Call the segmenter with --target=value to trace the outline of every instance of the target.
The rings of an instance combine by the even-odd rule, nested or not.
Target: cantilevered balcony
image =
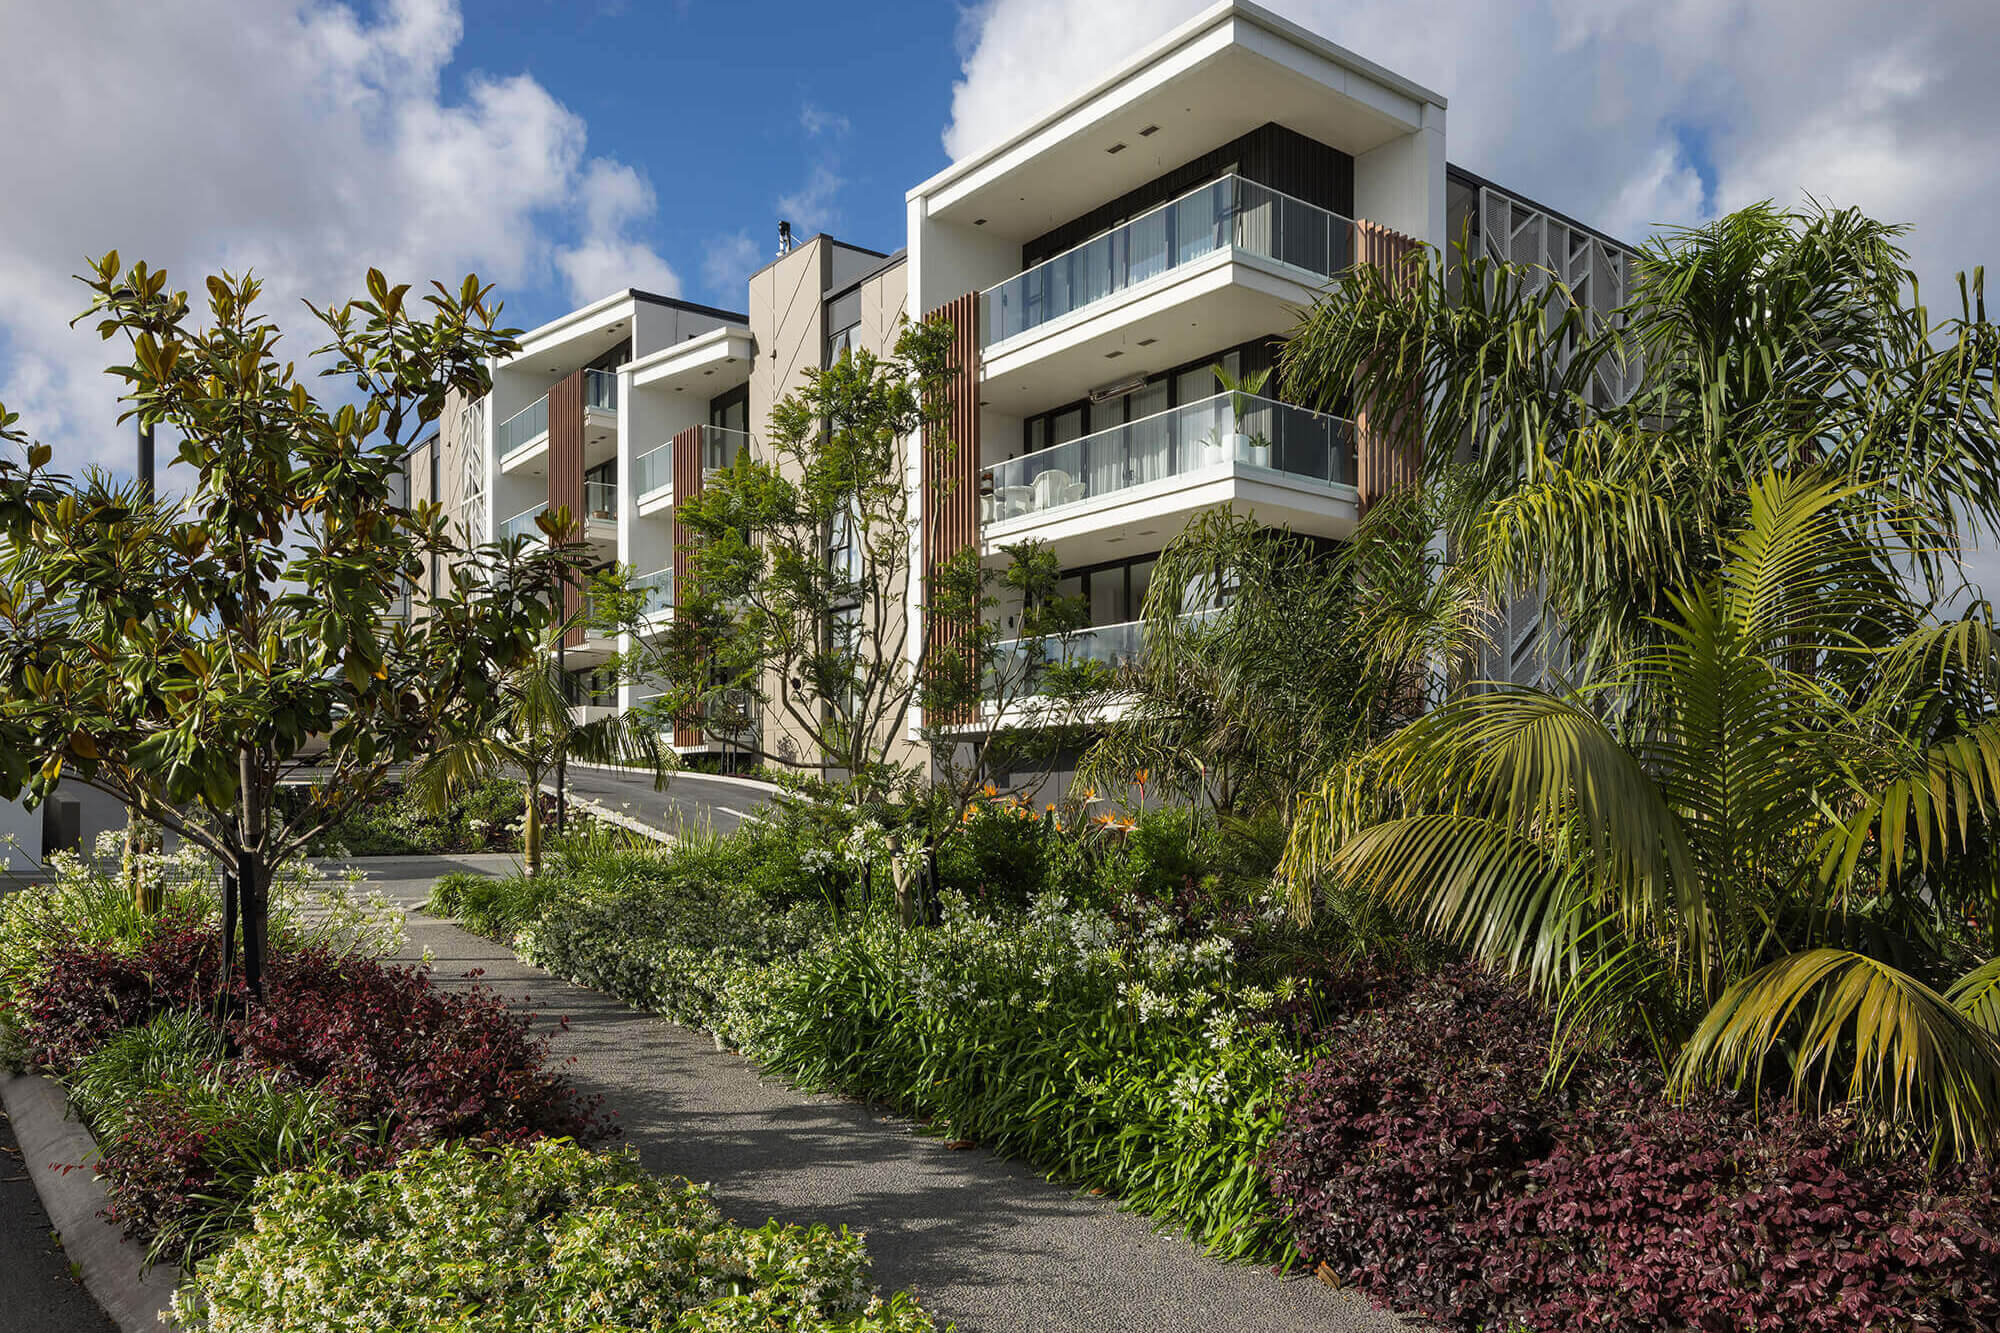
[[[495,426],[495,448],[502,473],[544,476],[548,451],[549,401],[545,393]],[[616,453],[618,398],[617,375],[611,371],[589,370],[584,371],[584,460],[587,467],[606,461]]]
[[[648,622],[664,619],[672,606],[673,598],[673,570],[668,567],[653,572],[634,577],[631,582],[631,588],[642,596],[641,614]]]
[[[1239,176],[1227,175],[1111,229],[986,291],[982,296],[982,376],[987,397],[1002,411],[1019,415],[1072,399],[1126,370],[1177,365],[1211,349],[1281,332],[1295,323],[1296,310],[1352,261],[1353,221]]]
[[[1134,522],[1147,522],[1168,536],[1196,510],[1222,503],[1256,511],[1268,521],[1319,535],[1344,536],[1354,520],[1354,432],[1350,421],[1250,394],[1226,392],[987,467],[981,475],[980,506],[984,544],[990,551],[1027,537],[1058,541],[1105,534]]]
[[[617,546],[617,510],[616,487],[614,483],[590,482],[585,485],[584,513],[580,516],[582,524],[581,539],[603,554],[615,554]],[[502,521],[498,526],[497,540],[508,541],[521,536],[540,542],[544,537],[537,520],[550,509],[544,500]]]
[[[669,441],[640,454],[634,461],[633,471],[637,512],[643,517],[671,507],[674,465],[674,443]],[[702,426],[699,444],[704,476],[733,464],[739,454],[750,447],[751,438],[747,432],[719,426]]]

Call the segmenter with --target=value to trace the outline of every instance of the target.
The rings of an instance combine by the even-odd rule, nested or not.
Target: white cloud
[[[1765,197],[1792,205],[1808,194],[1914,224],[1912,258],[1933,293],[1957,270],[1999,258],[1990,221],[2000,207],[2000,78],[2000,33],[1989,0],[1941,0],[1890,7],[1867,0],[1270,0],[1283,15],[1448,96],[1449,152],[1456,162],[1634,240],[1656,222],[1691,223],[1718,209]],[[943,143],[954,159],[976,151],[1030,120],[1201,9],[1205,0],[986,0],[967,14],[960,40],[963,65]]]
[[[803,239],[817,232],[829,231],[841,218],[835,198],[845,182],[836,172],[831,160],[823,160],[814,164],[806,182],[793,192],[780,196],[776,202],[779,215],[792,224],[794,234]]]
[[[851,128],[849,118],[842,114],[825,109],[809,102],[802,105],[800,115],[800,126],[809,137],[819,137],[823,135],[845,136]]]
[[[140,7],[107,0],[66,0],[63,4],[9,5],[0,16],[0,47],[17,54],[0,91],[0,275],[0,398],[57,451],[60,467],[129,463],[129,427],[116,427],[115,385],[101,373],[114,350],[66,323],[86,302],[72,275],[105,249],[168,267],[176,284],[194,288],[213,266],[253,267],[266,279],[267,307],[292,329],[294,356],[314,346],[296,301],[345,298],[373,263],[400,280],[450,279],[471,269],[508,289],[604,284],[671,283],[671,272],[630,230],[650,204],[650,190],[630,169],[588,156],[585,123],[530,76],[472,78],[462,95],[446,96],[439,78],[463,34],[454,0],[393,0],[361,10],[327,0],[271,0],[255,5],[203,0]]]
[[[631,167],[601,159],[593,162],[585,173],[580,192],[584,218],[583,233],[578,243],[557,253],[556,264],[566,280],[571,301],[581,306],[612,292],[630,287],[666,296],[680,295],[681,282],[674,270],[649,247],[625,235],[629,225],[654,213],[656,201],[652,187]]]

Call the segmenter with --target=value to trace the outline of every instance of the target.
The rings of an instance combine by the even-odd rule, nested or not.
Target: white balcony
[[[634,577],[630,586],[642,596],[641,613],[643,631],[656,631],[670,616],[673,600],[673,571],[670,567]]]
[[[1237,176],[1227,174],[986,290],[982,297],[982,392],[994,408],[1018,416],[1075,398],[1127,373],[1155,370],[1199,357],[1210,350],[1286,331],[1329,279],[1349,266],[1353,248],[1352,220]]]
[[[1357,518],[1352,422],[1246,393],[1224,393],[986,467],[981,474],[980,501],[983,549],[990,554],[1027,537],[1062,544],[1066,564],[1114,556],[1127,538],[1169,539],[1195,512],[1221,504],[1255,513],[1265,522],[1316,535],[1345,537]]]
[[[640,454],[634,461],[633,472],[637,512],[643,517],[671,509],[673,501],[673,444],[669,441]],[[704,476],[734,463],[739,454],[749,449],[752,441],[749,433],[725,427],[704,426],[701,447]]]
[[[549,434],[548,397],[543,395],[495,426],[495,447],[502,473],[523,476],[546,476]],[[611,460],[617,453],[618,390],[615,372],[586,369],[584,376],[584,467],[591,467]]]
[[[616,484],[592,482],[586,484],[582,539],[600,556],[616,556],[618,530]],[[502,521],[498,526],[496,540],[506,542],[518,537],[524,537],[538,542],[546,540],[537,520],[549,510],[548,502],[542,501]]]

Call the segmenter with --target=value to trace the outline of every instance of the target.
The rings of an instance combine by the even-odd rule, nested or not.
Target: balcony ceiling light
[[[1157,342],[1157,338],[1152,337],[1148,337],[1137,341],[1136,345],[1140,347],[1149,347]]]
[[[1137,134],[1141,137],[1149,137],[1158,132],[1160,127],[1156,124],[1148,124],[1140,129]]]
[[[1122,140],[1106,148],[1105,152],[1110,155],[1114,155],[1125,150],[1127,146]]]
[[[1104,354],[1106,359],[1113,359],[1124,355],[1122,349],[1110,351]]]
[[[975,226],[985,226],[988,220],[987,218],[980,218],[974,219],[973,224]]]

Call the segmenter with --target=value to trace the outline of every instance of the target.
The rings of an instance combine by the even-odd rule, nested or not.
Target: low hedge
[[[494,1152],[457,1143],[411,1153],[390,1168],[349,1179],[324,1169],[272,1176],[257,1189],[253,1229],[201,1270],[174,1299],[175,1318],[213,1333],[287,1333],[336,1329],[399,1333],[554,1333],[558,1330],[673,1330],[678,1333],[927,1333],[935,1324],[909,1296],[873,1297],[861,1240],[846,1231],[770,1224],[754,1230],[727,1224],[701,1187],[644,1172],[631,1152],[594,1154],[562,1141]]]

